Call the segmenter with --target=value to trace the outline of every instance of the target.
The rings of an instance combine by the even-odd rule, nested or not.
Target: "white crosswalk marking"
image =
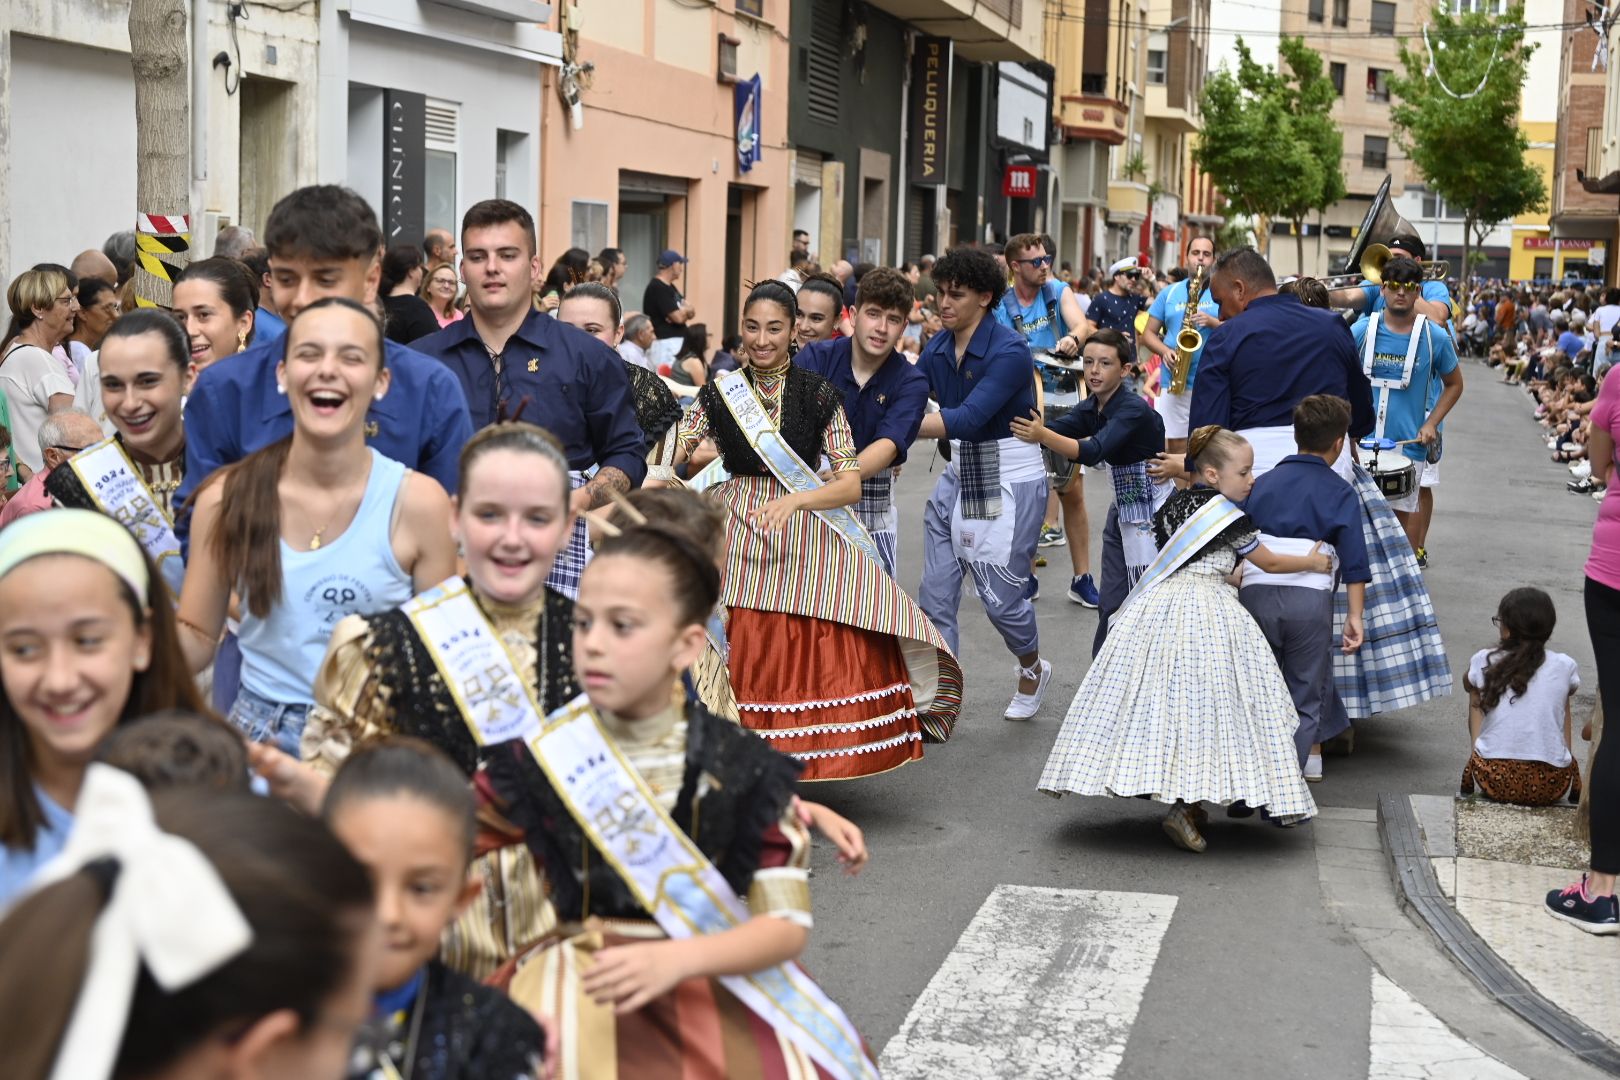
[[[1176,906],[1175,896],[997,885],[882,1053],[881,1068],[887,1080],[1060,1076],[1086,1080],[1109,1080],[1117,1071],[1164,936]]]
[[[1372,973],[1369,1080],[1526,1080],[1523,1074],[1501,1063],[1448,1029],[1435,1015],[1376,969]]]

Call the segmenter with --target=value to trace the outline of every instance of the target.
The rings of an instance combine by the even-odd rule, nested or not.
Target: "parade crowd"
[[[1478,297],[1461,323],[1417,236],[1393,236],[1380,282],[1278,281],[1262,255],[1196,238],[1164,277],[1130,259],[1074,274],[1043,235],[955,249],[896,268],[817,262],[799,233],[781,275],[749,285],[738,325],[710,329],[681,289],[687,260],[668,249],[641,297],[621,297],[626,255],[570,249],[547,268],[525,207],[488,199],[418,245],[387,247],[372,208],[344,187],[315,186],[283,197],[258,238],[235,227],[174,277],[172,309],[134,306],[124,241],[15,274],[0,372],[0,419],[12,465],[0,528],[0,1039],[14,1077],[876,1076],[858,1028],[797,963],[813,931],[808,852],[819,832],[854,874],[869,858],[860,827],[811,799],[814,781],[861,780],[945,752],[965,700],[959,605],[967,587],[1006,647],[1006,721],[1041,715],[1055,668],[1081,663],[1071,642],[1041,642],[1036,569],[1067,547],[1067,599],[1099,612],[1089,665],[1039,777],[1043,793],[1154,800],[1175,846],[1205,851],[1212,813],[1289,829],[1314,817],[1325,747],[1350,745],[1356,722],[1450,693],[1453,679],[1423,576],[1449,415],[1465,391],[1459,351],[1493,356],[1533,390],[1552,439],[1603,485],[1613,459],[1620,387],[1597,389],[1620,306],[1596,307],[1580,349]],[[1465,788],[1529,806],[1582,797],[1568,714],[1576,665],[1546,646],[1556,617],[1544,592],[1516,588],[1501,600],[1497,642],[1471,659]],[[1593,933],[1615,933],[1620,784],[1612,741],[1590,767],[1592,874],[1547,898],[1549,912]],[[1620,687],[1620,502],[1598,524],[1585,594],[1602,687]],[[920,521],[903,519],[894,494],[900,473],[937,471]],[[1083,490],[1088,475],[1110,492],[1095,562]],[[896,575],[920,547],[921,576],[909,592]],[[1587,296],[1561,294],[1571,327]]]

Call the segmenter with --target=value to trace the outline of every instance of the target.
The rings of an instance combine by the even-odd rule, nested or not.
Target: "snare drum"
[[[1415,463],[1403,454],[1396,453],[1386,456],[1376,453],[1368,469],[1380,492],[1387,501],[1394,502],[1409,498],[1417,490],[1418,476]]]

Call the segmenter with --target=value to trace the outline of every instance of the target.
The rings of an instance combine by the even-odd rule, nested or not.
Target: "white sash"
[[[800,493],[815,490],[824,486],[817,475],[797,454],[778,430],[743,372],[739,370],[724,374],[714,380],[716,390],[752,448],[780,482],[791,492]],[[812,511],[853,547],[883,566],[882,558],[866,530],[849,506]]]
[[[474,600],[464,580],[453,577],[407,602],[401,609],[418,632],[472,734],[481,746],[517,739],[530,740],[542,730],[542,708],[498,634]]]
[[[1115,615],[1115,620],[1130,605],[1169,577],[1197,555],[1229,526],[1242,518],[1242,509],[1218,493],[1203,505],[1171,536],[1122,603]]]
[[[641,777],[606,736],[584,695],[548,717],[540,734],[529,741],[533,756],[589,841],[611,865],[634,896],[672,940],[686,939],[726,931],[749,921],[750,913],[717,869],[659,805]],[[840,1080],[876,1080],[878,1072],[847,1016],[794,961],[746,976],[722,976],[719,981],[752,1011]]]
[[[1256,585],[1275,585],[1297,587],[1329,592],[1336,588],[1335,573],[1324,574],[1310,571],[1277,574],[1264,571],[1247,560],[1240,564],[1241,587],[1246,588]],[[1308,556],[1317,545],[1316,540],[1277,537],[1261,532],[1259,542],[1274,554],[1292,556]],[[1320,552],[1334,558],[1337,569],[1337,553],[1334,545],[1322,542]]]
[[[184,576],[184,565],[180,544],[168,514],[147,486],[118,439],[114,436],[87,448],[68,460],[89,496],[101,512],[122,524],[132,533],[159,570],[177,601]]]
[[[1372,385],[1380,390],[1379,401],[1374,438],[1380,440],[1384,438],[1386,416],[1391,390],[1404,389],[1410,386],[1416,363],[1419,331],[1423,330],[1427,338],[1427,317],[1419,312],[1409,337],[1402,375],[1397,379],[1380,379],[1373,376],[1376,339],[1380,313],[1375,312],[1369,318],[1363,346],[1363,370]],[[1432,341],[1430,347],[1430,363],[1432,364]]]

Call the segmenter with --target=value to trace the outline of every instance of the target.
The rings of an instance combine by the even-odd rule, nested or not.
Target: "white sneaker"
[[[1571,475],[1577,479],[1584,479],[1590,476],[1591,468],[1589,461],[1582,460],[1571,465],[1569,469]]]
[[[1004,713],[1006,720],[1020,720],[1032,718],[1038,711],[1052,674],[1052,666],[1046,659],[1040,659],[1038,669],[1017,668],[1020,680],[1027,678],[1037,678],[1037,687],[1033,693],[1016,692]]]
[[[1320,754],[1308,755],[1304,770],[1304,779],[1312,783],[1320,782],[1323,778],[1323,760]]]

